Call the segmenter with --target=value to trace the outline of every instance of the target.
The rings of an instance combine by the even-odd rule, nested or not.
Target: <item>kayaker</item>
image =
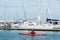
[[[36,31],[32,30],[31,34],[35,34],[35,32]]]

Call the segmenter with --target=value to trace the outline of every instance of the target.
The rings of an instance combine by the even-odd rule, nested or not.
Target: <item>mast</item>
[[[41,9],[41,0],[39,0],[39,14],[38,19],[41,24],[40,18],[42,17],[40,17]]]
[[[22,1],[22,5],[24,14],[24,18],[26,19],[26,14],[24,4],[23,0],[20,1]]]
[[[47,1],[47,7],[46,8],[47,14],[51,20],[51,17],[52,19],[51,12],[49,5],[48,0]]]

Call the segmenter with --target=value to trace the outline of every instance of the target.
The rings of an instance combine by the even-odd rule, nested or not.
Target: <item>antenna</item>
[[[22,5],[24,14],[25,20],[26,18],[26,14],[24,5],[23,0],[20,1],[22,1]]]

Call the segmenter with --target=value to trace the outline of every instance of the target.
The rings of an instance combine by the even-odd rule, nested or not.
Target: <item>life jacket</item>
[[[34,30],[33,32],[32,30],[31,34],[35,34]]]

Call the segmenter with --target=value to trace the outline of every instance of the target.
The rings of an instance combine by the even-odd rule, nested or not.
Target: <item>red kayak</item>
[[[32,36],[46,36],[46,34],[37,34],[25,33],[18,33],[21,35]]]

